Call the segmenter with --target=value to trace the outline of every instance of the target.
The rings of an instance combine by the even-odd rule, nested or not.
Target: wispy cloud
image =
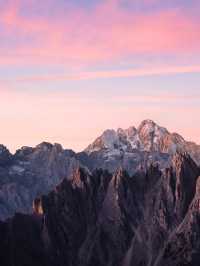
[[[100,71],[76,72],[71,74],[61,75],[52,75],[54,74],[48,75],[26,76],[14,78],[12,80],[6,79],[4,79],[0,80],[2,82],[34,82],[43,81],[41,82],[50,81],[75,80],[85,80],[96,79],[123,78],[149,76],[161,76],[178,74],[191,73],[200,73],[200,65],[193,65],[189,66],[162,66],[154,68],[150,68],[128,69],[115,71],[109,70],[111,71]]]
[[[133,11],[131,12],[117,4],[120,1],[103,1],[99,4],[91,11],[79,7],[70,9],[66,14],[62,14],[62,10],[58,11],[52,19],[49,17],[37,17],[35,14],[29,17],[23,15],[19,12],[23,5],[23,1],[17,1],[15,5],[11,4],[1,11],[0,21],[2,26],[0,36],[4,34],[12,46],[8,53],[7,48],[0,46],[0,64],[12,63],[35,64],[62,62],[69,65],[74,63],[78,64],[100,62],[111,61],[138,54],[160,54],[164,53],[181,54],[195,53],[200,51],[200,41],[199,22],[196,17],[194,18],[185,10],[162,10],[151,13],[145,13]]]
[[[86,1],[89,6],[79,5],[80,1],[32,0],[8,0],[0,2],[0,70],[4,69],[0,74],[0,111],[1,128],[0,141],[15,148],[21,145],[33,145],[45,139],[51,141],[61,142],[67,147],[83,148],[104,130],[109,127],[125,127],[136,124],[146,118],[151,118],[167,126],[172,125],[174,131],[186,132],[186,136],[199,141],[199,129],[195,128],[199,123],[200,108],[198,104],[199,98],[195,93],[198,89],[198,82],[184,82],[184,78],[178,81],[175,77],[169,94],[159,94],[162,88],[172,84],[171,76],[175,74],[200,73],[200,66],[197,62],[200,55],[200,33],[199,28],[200,20],[197,14],[198,8],[187,8],[186,1],[170,0],[173,8],[163,8],[167,5],[162,0],[143,0],[129,1],[118,0]],[[162,76],[155,85],[158,89],[154,91],[154,84],[149,84],[148,79],[139,79],[146,81],[139,84],[134,77],[149,77],[152,76]],[[56,81],[67,81],[69,80],[88,80],[92,82],[65,82],[63,86],[68,93],[61,93],[57,86]],[[187,92],[187,98],[171,92],[182,85]],[[137,88],[138,83],[142,89],[126,92],[126,86]],[[112,83],[113,89],[110,93],[111,97],[107,97],[107,86]],[[48,91],[48,81],[54,89],[55,94]],[[131,78],[120,83],[116,78]],[[65,86],[72,83],[76,84],[72,89]],[[62,66],[54,71],[49,66]],[[47,73],[50,68],[51,74],[42,75],[37,73]],[[181,8],[177,8],[176,2],[181,3]],[[81,90],[73,90],[77,85]],[[119,65],[125,62],[121,70]],[[59,69],[66,74],[59,74]],[[190,104],[185,108],[187,100]],[[113,79],[109,83],[106,79]],[[149,93],[142,94],[142,90]],[[156,94],[151,96],[152,90]],[[128,1],[130,8],[126,6]],[[157,7],[152,10],[151,6]]]

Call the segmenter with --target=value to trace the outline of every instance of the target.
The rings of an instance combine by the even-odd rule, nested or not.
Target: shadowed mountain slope
[[[53,191],[34,202],[34,215],[17,214],[5,222],[0,222],[0,231],[1,237],[0,248],[1,252],[0,259],[2,265],[8,266],[12,265],[19,266],[31,265],[59,266],[63,265],[90,266],[105,266],[178,265],[192,265],[196,266],[195,262],[199,257],[199,241],[200,237],[198,216],[199,210],[199,183],[198,179],[199,173],[199,168],[187,154],[176,153],[173,157],[171,167],[161,172],[158,167],[152,165],[145,171],[136,172],[131,178],[124,170],[120,169],[114,174],[101,170],[97,170],[92,174],[78,167],[70,179],[64,179]],[[181,255],[183,250],[187,252],[185,256]]]

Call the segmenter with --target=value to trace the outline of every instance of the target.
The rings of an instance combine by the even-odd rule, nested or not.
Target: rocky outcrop
[[[171,161],[171,157],[168,153],[151,152],[147,152],[143,151],[135,150],[131,152],[125,152],[117,150],[110,152],[106,150],[99,150],[101,151],[96,151],[89,154],[82,152],[77,154],[77,158],[81,163],[87,167],[92,171],[99,168],[107,170],[113,173],[120,168],[124,169],[131,175],[143,169],[146,171],[150,165],[154,164],[155,165],[159,165],[159,169],[164,169],[170,165]]]
[[[174,229],[169,238],[163,250],[160,258],[158,262],[158,266],[166,266],[173,265],[178,266],[183,265],[198,266],[200,259],[200,226],[199,228],[200,222],[200,176],[197,181],[196,188],[196,193],[190,205],[190,207],[185,217],[178,227]]]
[[[158,125],[152,120],[143,120],[137,129],[135,127],[131,127],[125,130],[121,129],[116,130],[107,130],[91,144],[84,150],[89,156],[94,153],[102,152],[107,159],[107,160],[112,159],[113,156],[120,153],[121,156],[125,156],[130,154],[134,154],[133,158],[138,151],[143,152],[153,153],[157,153],[157,157],[158,155],[163,153],[172,155],[176,153],[177,151],[189,153],[195,162],[200,165],[200,146],[194,143],[186,141],[183,137],[176,133],[171,133],[165,128]]]
[[[13,157],[12,155],[6,147],[2,145],[0,145],[0,167],[9,166],[11,164]]]
[[[200,150],[198,145],[186,141],[179,135],[175,133],[170,133],[164,128],[160,127],[150,120],[144,120],[138,128],[132,127],[126,130],[108,130],[83,152],[77,154],[70,150],[65,150],[58,144],[42,143],[34,148],[24,146],[13,155],[1,144],[0,149],[0,221],[0,265],[7,266],[61,266],[65,265],[78,266],[198,266],[200,258],[200,183],[199,179],[200,171],[196,162],[199,162]]]
[[[174,230],[179,227],[188,212],[189,207],[195,195],[196,182],[199,174],[199,169],[188,155],[186,155],[180,154],[175,154],[172,160],[173,164],[170,168],[166,170],[159,180],[145,196],[144,215],[139,227],[137,229],[138,237],[133,240],[131,249],[132,251],[132,255],[128,265],[132,265],[136,266],[143,265],[152,265],[156,266],[168,240]],[[168,265],[174,265],[173,263]]]
[[[30,147],[22,147],[13,155],[2,145],[0,145],[0,221],[13,216],[15,212],[28,213],[32,213],[32,203],[35,198],[52,190],[65,178],[72,179],[73,174],[79,166],[85,167],[91,172],[97,169],[102,169],[107,170],[113,174],[120,168],[126,170],[131,176],[140,171],[146,171],[151,165],[158,166],[163,171],[171,166],[173,156],[177,151],[182,152],[187,152],[194,160],[198,164],[200,161],[200,146],[190,142],[185,141],[181,136],[175,133],[171,133],[166,129],[161,127],[151,120],[144,120],[137,129],[135,127],[131,127],[125,130],[121,129],[116,130],[107,130],[83,152],[76,153],[71,150],[65,150],[58,144],[52,144],[44,142],[34,148]]]
[[[15,155],[11,155],[5,147],[0,147],[0,220],[3,220],[14,215],[15,212],[28,213],[32,213],[32,203],[35,198],[49,192],[65,178],[71,178],[73,171],[79,166],[79,162],[75,158],[72,152],[65,151],[59,144],[52,145],[44,142],[34,148],[28,147],[24,147],[17,151]]]
[[[34,213],[30,215],[16,214],[14,218],[0,223],[0,231],[1,237],[0,248],[1,252],[0,259],[4,266],[13,265],[19,266],[31,265],[42,265],[55,266],[59,265],[93,266],[139,266],[192,265],[196,266],[200,255],[199,246],[200,241],[199,222],[199,169],[187,154],[178,153],[173,156],[171,167],[161,172],[158,166],[151,165],[146,172],[141,170],[130,177],[123,169],[119,169],[113,175],[104,170],[96,170],[91,174],[88,170],[79,168],[75,171],[71,178],[65,179],[50,193],[34,200]]]

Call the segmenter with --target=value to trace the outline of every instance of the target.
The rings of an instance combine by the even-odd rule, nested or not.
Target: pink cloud
[[[33,41],[21,41],[20,45],[13,43],[13,49],[9,55],[5,49],[0,49],[1,58],[0,64],[20,62],[24,64],[35,63],[63,63],[68,64],[89,62],[91,63],[117,60],[140,54],[193,54],[200,51],[200,40],[199,23],[196,19],[191,17],[186,11],[182,12],[177,10],[169,11],[162,11],[146,14],[133,12],[120,8],[117,1],[110,1],[99,4],[91,13],[84,9],[73,9],[64,16],[61,14],[56,16],[52,19],[42,18],[29,18],[20,16],[16,6],[11,6],[6,10],[2,11],[0,19],[9,37],[9,33],[15,34],[18,40],[29,38]]]
[[[111,71],[113,70],[107,71],[97,71],[77,72],[77,71],[69,74],[61,75],[55,75],[51,74],[51,75],[26,76],[17,77],[16,79],[12,79],[12,81],[23,82],[34,82],[43,81],[41,82],[50,81],[75,80],[86,80],[99,79],[116,78],[120,78],[150,76],[158,76],[179,74],[192,73],[200,73],[200,65],[177,66],[173,66],[163,65],[161,66],[144,68],[130,69]],[[9,80],[4,80],[5,83],[9,82]]]
[[[22,1],[13,1],[4,9],[0,10],[0,23],[5,32],[0,32],[1,40],[10,42],[8,46],[0,46],[0,66],[13,64],[25,66],[29,64],[46,65],[63,63],[67,66],[79,65],[87,63],[92,64],[98,62],[118,62],[136,55],[174,54],[181,57],[187,54],[197,55],[200,51],[200,39],[199,22],[196,18],[192,18],[186,11],[161,11],[147,14],[134,12],[120,8],[118,1],[103,1],[91,11],[77,8],[69,11],[64,15],[61,13],[51,19],[46,17],[25,17],[19,14],[19,9]],[[185,108],[184,104],[185,98],[178,95],[135,96],[134,94],[129,97],[112,97],[108,99],[100,99],[83,90],[83,94],[74,92],[60,93],[58,89],[56,93],[43,93],[41,87],[37,86],[37,93],[32,93],[5,87],[6,79],[4,84],[0,84],[0,98],[1,142],[10,146],[13,150],[22,145],[35,145],[44,140],[54,142],[61,142],[64,146],[80,150],[84,148],[106,128],[116,128],[120,126],[125,128],[131,125],[136,125],[142,120],[148,118],[154,119],[171,130],[181,132],[187,138],[193,139],[199,142],[199,136],[200,128],[194,128],[199,122],[200,108],[196,105]],[[143,61],[140,68],[115,71],[75,71],[71,74],[62,75],[19,77],[12,81],[50,81],[74,79],[87,79],[129,77],[183,73],[200,72],[200,66],[191,63],[186,66],[176,65],[158,65],[154,62],[150,68]],[[192,101],[199,101],[199,96],[191,98],[186,98]],[[168,106],[172,102],[178,102],[181,106],[176,105]],[[88,126],[88,117],[92,122]],[[119,122],[119,116],[124,118]],[[191,126],[185,124],[191,121]],[[31,0],[33,4],[37,2]]]

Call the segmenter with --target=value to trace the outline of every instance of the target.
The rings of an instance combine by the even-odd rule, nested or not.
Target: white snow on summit
[[[132,126],[125,130],[120,128],[116,130],[108,130],[104,131],[102,135],[98,138],[90,145],[86,148],[85,152],[89,154],[96,151],[107,150],[107,153],[114,154],[118,151],[129,152],[133,152],[134,150],[147,151],[155,151],[167,153],[173,153],[179,148],[183,148],[185,141],[182,137],[175,133],[169,133],[167,129],[158,125],[152,120],[144,120],[137,129]]]

